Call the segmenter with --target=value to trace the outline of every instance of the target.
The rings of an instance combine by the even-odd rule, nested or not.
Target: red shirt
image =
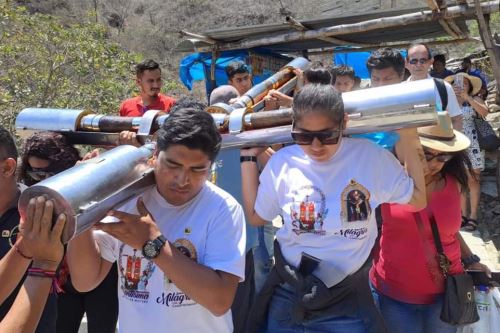
[[[120,109],[120,116],[133,117],[141,117],[146,111],[151,110],[159,110],[169,112],[170,108],[174,105],[176,101],[171,97],[161,94],[159,94],[157,99],[154,103],[147,106],[143,106],[142,97],[140,96],[135,97],[127,99],[121,104]]]
[[[454,178],[447,176],[445,186],[442,190],[433,192],[427,207],[421,211],[423,230],[419,231],[412,212],[408,210],[408,205],[388,204],[382,205],[382,214],[383,220],[379,255],[374,257],[373,265],[370,271],[370,279],[375,288],[382,294],[402,302],[414,304],[430,304],[435,302],[435,297],[444,292],[444,279],[436,259],[437,253],[428,216],[432,213],[437,223],[445,254],[451,261],[450,274],[457,274],[462,273],[460,245],[455,235],[460,230],[461,218],[460,193],[458,185]]]

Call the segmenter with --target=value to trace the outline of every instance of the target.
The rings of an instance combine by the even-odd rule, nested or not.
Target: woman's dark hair
[[[463,79],[468,81],[468,84],[469,88],[467,93],[470,95],[472,94],[473,88],[472,82],[467,78],[465,76]]]
[[[191,108],[183,108],[170,113],[167,119],[164,123],[162,127],[157,133],[157,145],[158,151],[165,151],[172,145],[183,145],[191,149],[198,149],[205,153],[213,163],[221,147],[221,136],[217,128],[211,115],[206,112]]]
[[[443,177],[449,175],[455,178],[459,184],[462,192],[468,191],[468,177],[467,173],[469,173],[472,177],[476,177],[471,164],[470,160],[466,151],[462,151],[455,153],[452,159],[445,163],[443,167],[440,172]]]
[[[304,71],[304,77],[307,83],[314,84],[322,84],[327,85],[331,84],[332,80],[332,76],[328,68],[324,67],[321,62],[313,62],[309,68]]]
[[[28,176],[27,172],[30,168],[28,160],[31,157],[35,157],[49,161],[49,166],[44,170],[52,172],[58,173],[74,166],[76,162],[80,160],[80,155],[77,149],[69,143],[64,135],[54,132],[40,132],[33,135],[27,139],[24,146],[22,158],[19,175],[19,180],[28,186],[35,184],[37,182]]]
[[[293,101],[293,115],[294,121],[300,121],[301,118],[311,113],[319,113],[324,115],[330,119],[335,123],[338,124],[342,123],[344,116],[344,104],[340,93],[338,93],[332,85],[316,84],[307,84],[299,92],[295,94]]]

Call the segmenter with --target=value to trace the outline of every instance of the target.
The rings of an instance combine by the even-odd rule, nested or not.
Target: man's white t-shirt
[[[450,116],[451,117],[462,116],[462,113],[461,108],[458,102],[458,100],[452,86],[447,82],[443,80],[444,85],[445,85],[448,97],[448,102],[446,111],[447,111]],[[414,81],[412,77],[410,76],[407,80],[407,82],[409,82]],[[442,103],[440,95],[438,94],[439,101],[440,101],[442,107]],[[434,79],[428,74],[427,78],[430,79]]]
[[[262,172],[255,207],[256,212],[263,220],[270,220],[279,214],[283,216],[284,226],[275,234],[287,263],[299,268],[302,251],[321,260],[313,274],[318,277],[330,288],[360,268],[368,258],[377,236],[377,227],[375,217],[375,208],[382,203],[407,203],[412,197],[414,185],[412,180],[395,157],[391,153],[368,140],[343,137],[340,143],[339,149],[331,159],[325,162],[317,162],[309,158],[298,145],[288,146],[274,154]]]
[[[218,318],[193,300],[168,279],[168,272],[164,272],[152,262],[143,257],[140,249],[136,250],[122,243],[105,232],[94,232],[102,257],[109,262],[117,261],[118,265],[119,328],[121,332],[233,332],[231,310]],[[210,182],[207,182],[199,194],[189,202],[181,206],[172,206],[162,197],[154,185],[141,195],[146,207],[151,214],[165,237],[184,254],[202,265],[238,276],[242,282],[244,278],[245,230],[245,223],[243,210],[233,197]],[[117,210],[137,214],[136,197]]]

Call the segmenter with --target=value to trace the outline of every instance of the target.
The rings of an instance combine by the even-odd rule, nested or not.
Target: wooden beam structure
[[[419,12],[390,17],[379,18],[356,23],[339,25],[312,30],[290,32],[266,37],[258,37],[244,39],[236,42],[218,42],[215,45],[219,51],[239,49],[246,49],[266,45],[271,45],[288,42],[299,41],[344,35],[349,34],[384,29],[396,28],[400,26],[436,21],[440,19],[467,18],[472,19],[476,17],[476,12],[475,8],[464,5],[453,6],[448,7],[446,11],[436,13],[431,10],[419,11]],[[485,14],[493,13],[499,11],[500,0],[494,0],[480,3],[481,10]],[[210,52],[213,46],[201,46],[196,48],[201,52]]]

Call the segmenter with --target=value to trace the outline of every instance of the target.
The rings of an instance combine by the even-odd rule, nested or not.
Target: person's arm
[[[5,318],[0,324],[0,331],[7,333],[25,333],[34,332],[38,324],[47,300],[53,282],[52,278],[42,277],[28,276],[20,289],[14,302]],[[55,271],[58,265],[43,265],[34,261],[33,268],[42,268],[46,270]]]
[[[261,218],[255,211],[255,205],[259,184],[259,170],[257,162],[247,161],[241,163],[242,194],[243,206],[247,222],[254,226],[262,226],[268,223],[267,221]],[[266,153],[262,154],[262,148],[253,148],[251,149],[242,149],[240,153],[242,157],[252,157],[256,158],[261,155],[265,155]],[[272,154],[271,154],[265,159],[266,164]]]
[[[153,261],[163,272],[168,272],[168,276],[177,287],[198,303],[207,309],[216,316],[220,316],[226,313],[231,307],[239,280],[238,276],[199,264],[190,259],[177,250],[170,242],[166,242],[159,255]],[[113,236],[128,245],[136,249],[142,249],[144,244],[149,240],[157,238],[161,233],[151,215],[140,198],[137,202],[137,209],[140,215],[134,215],[122,212],[114,211],[110,213],[121,221],[116,223],[97,223],[97,228]]]
[[[233,302],[239,280],[238,276],[225,272],[211,269],[211,268],[197,263],[187,257],[180,252],[168,241],[161,251],[159,256],[154,259],[155,264],[164,272],[168,272],[168,276],[177,287],[198,303],[207,309],[216,316],[222,316],[229,310]]]
[[[92,230],[87,230],[70,241],[67,247],[66,259],[70,273],[73,285],[75,289],[81,292],[87,292],[96,288],[104,279],[109,272],[113,264],[101,257],[101,250],[96,241]]]
[[[455,236],[458,241],[459,241],[460,245],[461,258],[463,259],[471,257],[473,254],[472,252],[461,235],[458,231]],[[477,270],[485,272],[488,277],[491,277],[491,272],[489,268],[485,265],[481,263],[477,262],[472,264],[467,267],[464,269]]]
[[[480,116],[485,117],[489,114],[489,110],[485,103],[484,102],[480,97],[473,97],[469,95],[468,96],[467,101],[471,106]]]
[[[14,302],[9,311],[0,324],[0,332],[9,333],[26,333],[35,331],[43,311],[53,281],[53,277],[64,253],[61,237],[66,219],[65,215],[60,215],[52,228],[53,205],[52,201],[46,201],[44,197],[39,198],[30,200],[27,210],[27,214],[20,223],[19,245],[26,254],[33,256],[34,262],[31,269],[40,269],[53,275],[39,276],[33,276],[29,274],[18,293]],[[21,266],[25,267],[24,262],[19,261]]]
[[[402,129],[397,131],[401,139],[396,144],[395,148],[396,150],[396,155],[402,164],[404,165],[409,176],[413,179],[414,187],[412,196],[408,204],[413,206],[418,210],[425,208],[427,204],[426,195],[425,184],[423,159],[426,159],[422,156],[419,156],[419,152],[423,155],[423,151],[417,134],[416,129]]]
[[[6,255],[1,259],[0,264],[0,279],[2,283],[0,285],[0,304],[4,302],[6,298],[10,295],[24,275],[30,264],[31,260],[25,255],[18,252],[15,247],[12,247]]]
[[[454,129],[458,131],[462,131],[463,129],[463,116],[461,115],[453,117],[451,117],[451,118],[453,129]]]

